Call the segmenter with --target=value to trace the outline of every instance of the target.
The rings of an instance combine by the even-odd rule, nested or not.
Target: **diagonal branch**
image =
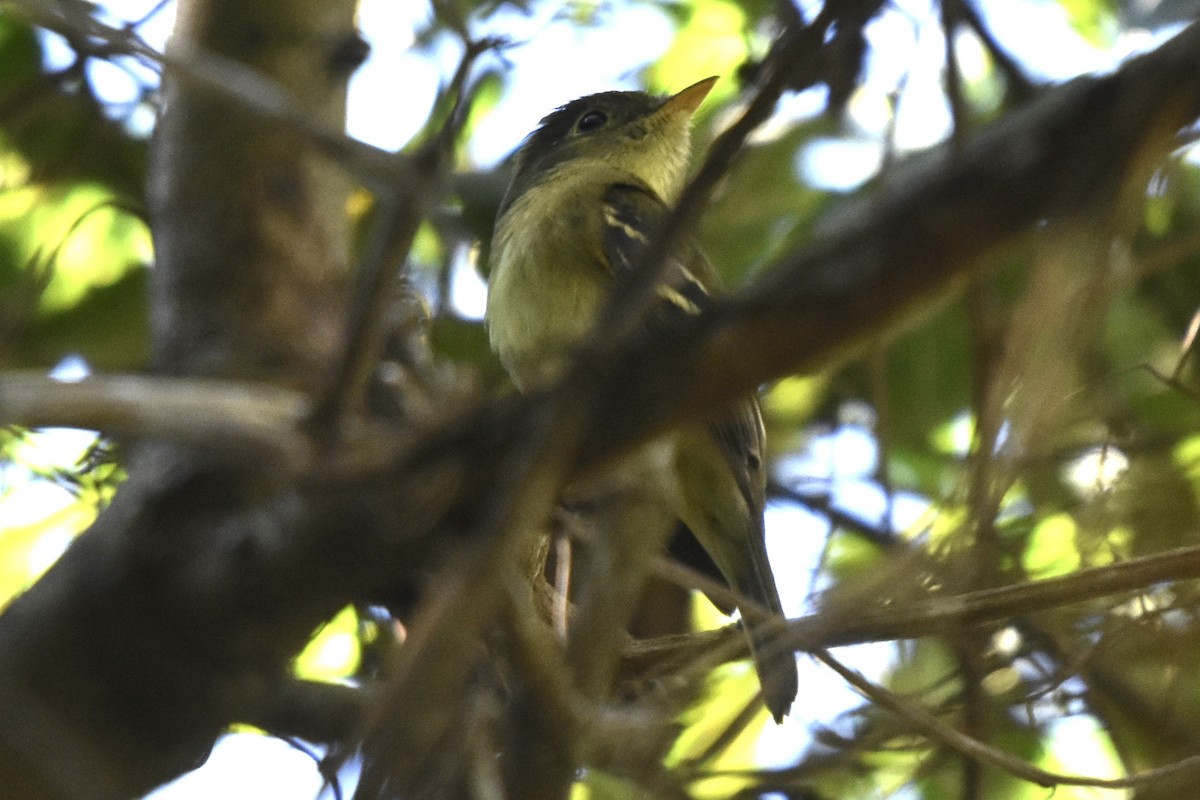
[[[458,67],[445,94],[451,99],[452,107],[440,131],[410,159],[397,154],[394,159],[411,164],[412,176],[380,188],[378,213],[358,271],[340,347],[314,405],[312,423],[319,425],[332,423],[361,388],[378,357],[376,346],[382,333],[379,323],[391,294],[386,289],[407,259],[419,226],[442,196],[451,171],[453,146],[460,136],[471,102],[468,78],[477,59],[485,53],[502,45],[501,40],[487,38],[477,41],[467,41]]]
[[[1156,783],[1165,779],[1195,774],[1200,768],[1200,755],[1193,755],[1161,767],[1118,778],[1109,779],[1054,772],[1043,769],[957,730],[925,709],[868,680],[859,673],[847,667],[826,651],[820,650],[813,654],[873,703],[896,714],[926,736],[972,759],[1005,771],[1018,778],[1044,787],[1073,786],[1104,788],[1131,788]]]
[[[966,627],[1002,622],[1015,617],[1049,609],[1144,590],[1158,583],[1200,579],[1200,547],[1187,547],[1095,568],[1081,570],[1065,576],[951,596],[870,608],[857,604],[852,611],[838,609],[836,598],[822,613],[792,621],[789,626],[791,642],[802,649],[918,637],[959,632]]]
[[[781,260],[765,277],[672,335],[644,343],[625,358],[593,418],[588,445],[577,460],[576,469],[591,470],[669,426],[706,415],[763,382],[796,371],[824,366],[902,324],[911,311],[959,286],[984,255],[1040,221],[1076,217],[1091,207],[1114,201],[1133,176],[1141,176],[1173,147],[1175,132],[1200,112],[1200,25],[1192,25],[1158,49],[1101,78],[1082,78],[1046,92],[1037,102],[977,135],[952,161],[940,150],[914,160],[883,189],[880,195],[843,212],[828,235]],[[468,413],[514,429],[544,400],[534,395],[519,403],[503,402]],[[438,450],[473,425],[462,417],[427,433],[423,451]],[[66,411],[58,424],[81,423]],[[280,429],[273,437],[283,440],[292,434]],[[9,411],[6,421],[24,421]],[[54,421],[39,413],[42,425]]]
[[[965,629],[1002,623],[1037,612],[1144,591],[1158,584],[1200,580],[1200,546],[1191,546],[1088,569],[1059,577],[953,595],[867,606],[853,585],[827,596],[820,611],[788,621],[788,633],[780,641],[799,651],[813,652],[826,648],[960,633]],[[689,664],[704,660],[706,669],[723,662],[746,657],[746,643],[733,624],[723,630],[630,643],[625,652],[635,673],[654,663]],[[732,597],[728,589],[675,562],[660,558],[654,565],[656,575],[686,589],[696,589],[719,596]]]
[[[75,41],[82,39],[94,44],[97,52],[104,55],[126,54],[147,67],[189,81],[197,87],[219,94],[262,117],[283,124],[306,137],[321,153],[334,159],[364,184],[376,188],[402,183],[413,177],[416,167],[406,158],[354,139],[336,127],[328,124],[302,106],[294,95],[262,73],[234,59],[176,40],[167,53],[162,53],[145,42],[136,32],[141,20],[122,27],[109,26],[96,18],[87,4],[64,3],[53,0],[11,0],[13,4],[38,25]],[[145,14],[146,20],[158,12],[157,6]]]
[[[943,297],[976,271],[984,255],[1041,222],[1068,222],[1107,204],[1138,199],[1151,169],[1172,149],[1177,131],[1200,115],[1200,24],[1194,24],[1154,51],[1132,60],[1112,75],[1078,79],[1054,89],[975,136],[958,152],[944,147],[910,160],[876,193],[840,213],[825,236],[780,260],[763,278],[706,314],[683,323],[674,336],[662,336],[626,358],[607,399],[608,410],[579,466],[605,461],[629,446],[684,418],[699,418],[770,379],[827,365],[904,323],[913,312]]]

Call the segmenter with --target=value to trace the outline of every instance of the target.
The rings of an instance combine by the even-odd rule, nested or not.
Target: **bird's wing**
[[[619,183],[609,186],[604,198],[604,222],[603,243],[605,260],[616,273],[634,268],[638,258],[669,212],[668,207],[647,189],[636,185]],[[766,485],[764,465],[765,434],[759,404],[754,396],[742,400],[728,413],[711,424],[712,433],[729,465],[751,515],[761,527]],[[717,290],[716,272],[699,247],[689,239],[671,258],[658,291],[661,302],[651,323],[666,322],[680,314],[696,315],[711,303],[711,293]]]
[[[616,274],[633,269],[643,250],[662,224],[669,212],[668,207],[648,189],[634,184],[616,183],[608,187],[603,198],[602,242],[604,260]],[[696,314],[710,303],[709,295],[716,285],[715,272],[695,243],[689,240],[672,255],[663,276],[663,282],[658,288],[659,298],[664,301],[657,310],[660,315]]]
[[[763,514],[765,501],[764,430],[758,399],[750,394],[709,425],[708,436],[692,437],[676,447],[675,466],[680,473],[681,506],[676,511],[735,591],[757,604],[742,609],[767,705],[778,722],[786,713],[797,693],[797,674],[793,653],[773,645],[773,621],[751,610],[762,606],[780,616],[782,607],[766,552]],[[615,273],[634,268],[644,248],[668,214],[668,208],[648,190],[634,185],[616,184],[609,187],[603,201],[603,257]],[[661,301],[647,324],[668,324],[682,315],[696,315],[711,303],[710,292],[716,289],[715,272],[696,244],[691,242],[681,245],[672,256],[657,292]]]

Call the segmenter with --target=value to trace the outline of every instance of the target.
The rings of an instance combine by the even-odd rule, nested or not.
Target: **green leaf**
[[[358,636],[358,616],[353,607],[346,607],[316,632],[308,644],[294,662],[293,671],[298,678],[317,681],[334,682],[349,678],[357,672],[361,656],[361,648]]]
[[[30,81],[40,73],[43,56],[41,45],[31,25],[8,9],[0,9],[0,93],[7,91],[11,87],[20,86]]]

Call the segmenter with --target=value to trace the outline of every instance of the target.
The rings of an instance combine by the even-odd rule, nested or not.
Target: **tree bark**
[[[137,796],[201,763],[221,729],[244,712],[251,687],[274,678],[323,614],[337,607],[327,595],[288,624],[282,598],[253,578],[254,564],[268,552],[275,552],[296,520],[294,499],[279,491],[280,466],[251,452],[198,453],[170,443],[131,442],[131,476],[111,507],[40,582],[11,605],[0,624],[0,703],[6,721],[0,739],[0,795],[33,798],[125,798]],[[314,387],[337,341],[346,263],[345,181],[332,165],[317,158],[300,133],[168,71],[164,78],[164,109],[156,130],[148,194],[157,259],[152,274],[153,367],[161,374],[244,378],[306,388]],[[338,130],[342,127],[347,71],[337,56],[339,44],[354,38],[354,0],[190,0],[181,3],[171,50],[180,59],[230,59],[276,82],[300,108]]]

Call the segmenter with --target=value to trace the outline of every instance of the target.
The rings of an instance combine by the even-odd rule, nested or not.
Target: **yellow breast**
[[[520,389],[547,382],[560,375],[571,349],[587,334],[603,302],[612,278],[601,247],[601,203],[604,189],[615,177],[606,171],[573,169],[570,176],[551,175],[516,199],[498,223],[491,250],[491,268],[486,316],[490,344]]]

